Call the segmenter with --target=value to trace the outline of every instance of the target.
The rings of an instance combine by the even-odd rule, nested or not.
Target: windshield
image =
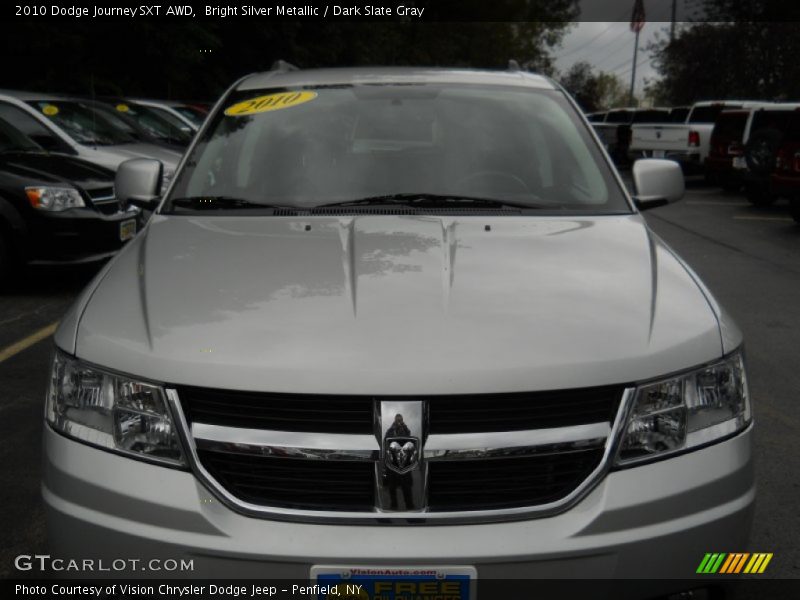
[[[632,112],[625,110],[621,110],[619,111],[614,111],[608,112],[605,121],[607,123],[622,123],[624,124],[632,122]]]
[[[250,204],[268,204],[306,208],[335,203],[417,194],[447,198],[470,197],[597,213],[630,212],[629,205],[582,122],[561,92],[502,87],[406,84],[388,84],[239,92],[229,98],[187,160],[172,189],[165,212],[189,198],[210,197],[232,199]]]
[[[690,111],[690,107],[682,107],[680,108],[673,108],[670,112],[669,118],[670,122],[677,123],[684,123]]]
[[[40,152],[44,149],[24,134],[4,120],[0,118],[0,153],[5,152],[20,151],[27,152],[36,151]]]
[[[192,122],[198,127],[205,121],[206,113],[197,108],[187,105],[173,105],[172,108],[177,112]]]
[[[715,105],[699,106],[694,107],[690,113],[688,123],[713,124],[716,120],[720,113],[724,110],[740,109],[742,105],[722,104],[713,104]]]
[[[187,145],[191,140],[192,136],[188,126],[181,122],[178,118],[163,111],[143,105],[124,102],[120,102],[113,105],[117,112],[132,120],[152,137],[165,142]]]
[[[732,113],[722,112],[718,118],[715,124],[712,135],[715,140],[740,141],[742,140],[748,116],[748,112],[730,112]]]
[[[29,103],[63,130],[78,143],[89,145],[114,145],[134,142],[135,138],[126,130],[116,125],[97,109],[79,101],[56,101],[33,101]]]

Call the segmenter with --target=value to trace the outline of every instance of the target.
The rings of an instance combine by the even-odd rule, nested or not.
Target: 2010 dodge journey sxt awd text
[[[632,167],[636,194],[631,198],[584,118],[565,92],[548,79],[527,73],[404,69],[337,69],[313,71],[279,70],[244,78],[225,94],[191,146],[163,199],[159,197],[161,166],[141,158],[122,164],[115,183],[121,201],[156,210],[145,229],[92,281],[57,330],[46,411],[44,496],[53,551],[61,556],[146,556],[195,557],[195,575],[281,577],[333,582],[345,577],[375,577],[388,567],[436,574],[440,581],[508,577],[689,577],[708,549],[742,549],[749,532],[755,492],[751,453],[752,423],[740,332],[692,271],[648,228],[639,210],[679,199],[684,192],[681,171],[674,161],[641,160]]]

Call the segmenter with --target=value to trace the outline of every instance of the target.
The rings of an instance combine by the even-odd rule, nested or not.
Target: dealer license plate
[[[746,161],[745,157],[739,156],[733,158],[732,164],[733,168],[738,169],[742,169],[740,170],[746,169]]]
[[[313,566],[310,573],[312,581],[319,585],[318,599],[359,600],[432,600],[439,598],[446,598],[454,600],[475,600],[476,570],[472,567],[457,566],[441,567],[392,567],[378,566],[366,567]]]
[[[120,241],[126,241],[134,237],[136,233],[137,226],[136,219],[130,219],[121,222],[119,232]]]

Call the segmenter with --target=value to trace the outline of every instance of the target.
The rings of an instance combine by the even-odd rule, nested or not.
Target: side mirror
[[[633,200],[639,210],[645,210],[678,201],[683,197],[685,189],[685,181],[680,165],[675,161],[660,159],[640,159],[633,164],[632,173],[636,192]]]
[[[145,158],[129,159],[119,165],[115,178],[115,193],[123,209],[127,209],[129,204],[151,211],[157,207],[160,200],[159,192],[161,188],[163,173],[163,164],[157,160]]]

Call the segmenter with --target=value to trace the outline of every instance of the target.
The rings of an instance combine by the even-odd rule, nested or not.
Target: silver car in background
[[[681,171],[674,161],[641,160],[632,168],[637,195],[630,197],[589,125],[566,93],[547,78],[521,72],[400,69],[273,71],[243,78],[226,93],[194,140],[165,198],[158,195],[161,166],[150,160],[123,163],[115,181],[121,200],[156,210],[145,229],[95,278],[60,324],[47,401],[43,492],[54,555],[194,557],[196,576],[299,578],[331,583],[371,573],[373,584],[384,568],[435,573],[438,581],[549,577],[692,577],[705,552],[742,549],[748,538],[755,494],[751,444],[753,430],[740,331],[692,271],[649,229],[639,210],[677,200],[684,193]]]
[[[89,162],[115,171],[122,162],[135,158],[149,158],[159,160],[163,165],[165,177],[167,181],[173,176],[181,156],[180,152],[152,143],[141,142],[131,135],[126,127],[115,124],[107,114],[96,109],[92,102],[72,97],[31,92],[0,90],[0,116],[30,137],[49,152],[74,155]]]

